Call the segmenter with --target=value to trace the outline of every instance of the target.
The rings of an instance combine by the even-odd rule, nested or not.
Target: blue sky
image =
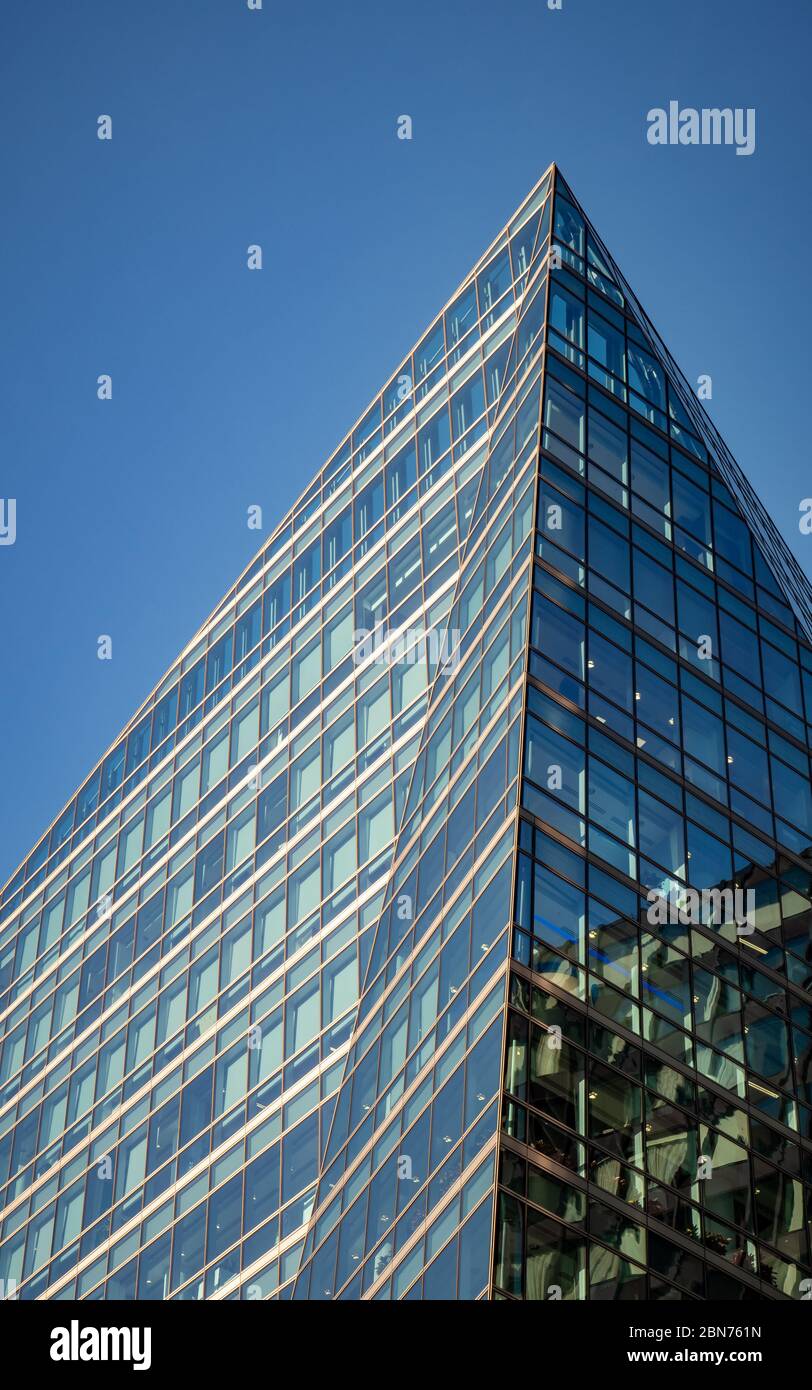
[[[0,882],[16,867],[258,546],[245,509],[259,502],[269,532],[552,159],[559,164],[688,377],[713,376],[712,415],[808,574],[812,571],[812,539],[798,533],[798,502],[812,492],[805,416],[808,382],[810,128],[805,67],[812,11],[792,0],[564,0],[561,12],[538,0],[415,0],[405,5],[267,0],[256,13],[241,0],[40,1],[4,9],[0,27],[3,202],[0,498],[17,498],[17,541],[0,549],[0,631]],[[758,145],[749,159],[728,148],[655,148],[646,143],[646,112],[676,99],[684,106],[755,107]],[[250,243],[263,246],[263,272],[244,268]],[[96,139],[97,116],[112,115],[113,141]],[[113,636],[113,661],[96,659],[100,633]],[[95,398],[100,373],[113,377],[113,400]],[[401,114],[413,117],[413,141],[395,138]]]

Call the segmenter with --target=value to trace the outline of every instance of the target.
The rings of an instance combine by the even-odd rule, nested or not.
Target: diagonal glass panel
[[[546,303],[546,233],[530,262],[525,292],[511,344],[448,632],[456,657],[435,677],[424,734],[396,843],[396,868],[376,933],[345,1077],[340,1090],[306,1254],[316,1253],[297,1283],[296,1297],[361,1296],[374,1287],[392,1263],[408,1262],[410,1288],[422,1267],[412,1253],[436,1204],[445,1201],[470,1164],[463,1130],[472,1124],[477,1105],[487,1117],[473,1157],[494,1132],[493,1096],[498,1083],[506,926],[509,919],[519,739],[526,641],[528,564],[536,484],[541,374],[540,350]],[[414,1170],[409,1146],[431,1115],[432,1134],[439,1124],[446,1131],[430,1148],[420,1180],[399,1178],[395,1161],[355,1195],[369,1155],[397,1146],[404,1170]],[[404,1180],[417,1186],[397,1227],[408,1234],[400,1251],[377,1214],[373,1225],[359,1213],[379,1180],[388,1192],[387,1228],[402,1196]],[[340,1193],[330,1196],[346,1169],[355,1200],[345,1216],[339,1216]],[[453,1087],[472,1089],[471,1110],[459,1113],[448,1105]],[[347,1230],[354,1230],[352,1266],[341,1260]]]

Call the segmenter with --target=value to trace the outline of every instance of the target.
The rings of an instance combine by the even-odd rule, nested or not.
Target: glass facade
[[[812,804],[809,757],[812,708],[809,590],[805,580],[562,178],[557,173],[553,235],[560,251],[550,284],[521,794],[501,1116],[492,1296],[534,1300],[735,1300],[801,1298],[809,1287],[812,1162],[812,1019],[808,975],[812,913]],[[746,920],[726,909],[725,892],[749,894]],[[714,899],[704,917],[691,911],[691,893]]]
[[[812,608],[804,578],[565,182],[553,165],[0,895],[0,1290],[17,1299],[667,1299],[794,1298],[811,1274],[812,1090],[807,1075],[812,1029],[807,970],[812,903]],[[692,920],[689,895],[716,892],[711,912]],[[751,904],[744,924],[724,907],[735,890]]]

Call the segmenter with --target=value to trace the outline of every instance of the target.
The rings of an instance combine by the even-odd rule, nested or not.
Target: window
[[[672,475],[674,507],[674,518],[676,523],[709,546],[711,538],[710,519],[710,500],[707,494],[685,478],[676,468]]]
[[[422,398],[432,383],[430,379],[433,372],[443,361],[445,349],[443,327],[442,322],[438,322],[426,335],[414,353],[415,373],[418,400]]]
[[[533,1212],[528,1212],[526,1243],[527,1252],[526,1279],[526,1299],[532,1301],[546,1301],[553,1296],[569,1300],[583,1300],[586,1296],[586,1264],[587,1242],[586,1237],[573,1232],[552,1219]]]
[[[797,664],[780,653],[767,642],[761,641],[762,658],[764,666],[764,680],[765,688],[772,698],[776,699],[800,715],[802,710],[800,684],[800,674]],[[757,673],[758,665],[757,653],[752,659]],[[753,679],[749,667],[744,667],[749,677]]]
[[[625,380],[625,352],[624,335],[596,313],[591,307],[589,313],[589,355],[620,380]]]
[[[589,410],[589,458],[619,482],[626,483],[628,479],[628,448],[626,434],[596,411]]]
[[[408,540],[389,562],[389,584],[393,607],[400,603],[421,584],[421,555],[419,538],[415,536]],[[368,628],[372,629],[373,623]]]
[[[658,510],[666,515],[670,513],[669,478],[669,468],[650,451],[636,441],[632,441],[631,456],[631,482],[633,490]]]
[[[717,623],[717,612],[715,604],[679,579],[677,586],[678,613],[680,630],[685,633],[693,644],[699,644],[701,638],[711,638],[711,647],[706,656],[700,659],[698,653],[694,653],[694,660],[705,660],[718,658],[719,646]],[[704,650],[707,643],[703,643]]]
[[[288,904],[288,927],[296,925],[319,907],[320,891],[319,856],[316,854],[292,874],[289,881]]]
[[[660,866],[680,878],[685,879],[686,875],[685,863],[684,826],[681,815],[640,789],[639,794],[639,832],[641,852]]]
[[[297,653],[292,664],[292,702],[294,706],[310,692],[321,678],[321,645],[318,638],[314,638],[305,648]]]
[[[389,680],[384,676],[358,699],[356,710],[359,749],[383,732],[389,717]]]
[[[299,989],[288,1001],[286,1008],[286,1055],[291,1056],[310,1041],[318,1033],[320,1025],[319,1012],[319,980],[316,978]]]
[[[802,776],[788,767],[776,757],[770,756],[775,811],[782,817],[808,833],[812,832],[812,792],[805,767]]]
[[[332,570],[350,552],[352,545],[352,532],[351,511],[349,506],[325,527],[322,543],[323,547],[323,569],[325,574]]]
[[[432,469],[447,452],[451,444],[449,414],[446,406],[442,406],[435,415],[418,431],[418,455],[420,476],[431,473],[430,482],[434,482],[440,473],[432,473]],[[447,458],[444,466],[449,466]]]
[[[593,631],[589,633],[589,684],[592,689],[612,700],[624,710],[631,710],[632,703],[631,659]]]
[[[257,816],[257,842],[261,843],[270,833],[283,825],[287,816],[287,772],[282,772],[267,785],[258,799]]]
[[[495,255],[479,275],[477,283],[481,316],[486,316],[484,327],[490,327],[494,320],[490,312],[511,285],[511,270],[508,249],[503,249]]]
[[[569,342],[579,348],[584,348],[584,304],[569,292],[554,278],[550,290],[550,325],[554,328]]]
[[[655,675],[648,668],[637,662],[635,678],[635,701],[637,717],[658,733],[677,744],[680,740],[679,703],[677,691],[671,684]]]
[[[263,602],[263,628],[266,633],[271,633],[289,615],[291,587],[290,574],[287,570],[272,583],[266,591]]]
[[[725,745],[722,721],[702,706],[683,694],[682,699],[682,714],[684,746],[689,754],[718,773],[723,774],[725,770]]]
[[[468,333],[477,323],[477,303],[475,286],[472,282],[460,295],[445,315],[445,326],[450,364],[456,362],[461,355],[460,345]]]
[[[295,811],[305,804],[318,791],[321,781],[320,741],[316,741],[292,763],[290,773],[290,811]]]
[[[335,668],[350,652],[352,648],[353,626],[352,608],[348,605],[341,613],[325,624],[323,635],[323,662],[325,675]]]
[[[583,258],[585,248],[585,229],[583,220],[575,208],[559,195],[555,200],[554,240],[560,242],[569,247]]]
[[[748,574],[752,574],[752,564],[749,533],[743,521],[716,500],[713,501],[714,540],[715,548],[719,555]]]
[[[575,959],[584,960],[586,919],[585,894],[536,862],[534,877],[534,901],[532,923],[533,934]]]
[[[392,524],[401,518],[406,509],[401,503],[416,482],[416,445],[412,440],[388,462],[386,468],[387,506],[394,508],[391,518]]]
[[[533,1106],[570,1128],[583,1134],[585,1127],[585,1070],[583,1056],[566,1041],[560,1048],[552,1045],[551,1035],[546,1031],[531,1025],[530,1031],[528,1099]]]
[[[748,680],[761,686],[759,663],[759,646],[757,636],[749,629],[721,609],[719,615],[721,634],[721,654],[726,664],[736,672],[747,675]]]
[[[127,774],[140,765],[149,751],[150,741],[151,715],[147,715],[130,734],[127,741],[126,766],[125,770]]]
[[[457,542],[456,513],[453,499],[424,524],[422,534],[423,566],[424,575],[427,576],[442,563],[455,553]]]
[[[584,448],[584,418],[585,412],[583,402],[556,381],[548,376],[546,388],[545,419],[546,426],[583,454]]]
[[[759,1075],[780,1086],[792,1088],[791,1052],[786,1021],[770,1012],[752,1000],[747,1000],[744,1011],[744,1034],[748,1065]]]
[[[232,737],[231,766],[237,765],[256,746],[259,735],[259,705],[257,699],[235,716],[232,725]]]
[[[526,760],[525,765],[526,775],[543,788],[549,790],[573,809],[582,812],[585,808],[585,754],[583,749],[570,742],[530,715],[527,724]]]
[[[728,749],[728,772],[731,782],[765,805],[770,806],[770,792],[767,754],[761,747],[728,725],[727,735]]]
[[[577,505],[542,480],[540,484],[538,519],[538,528],[544,537],[563,547],[583,561],[584,556],[584,517],[583,508]]]
[[[179,820],[192,808],[198,799],[199,789],[200,769],[196,759],[189,766],[176,777],[174,789],[174,808],[173,821]]]
[[[295,559],[293,569],[293,581],[294,601],[299,604],[318,581],[320,577],[321,567],[321,549],[319,541],[315,541],[301,554]]]
[[[206,689],[207,693],[215,689],[228,674],[231,668],[233,632],[228,631],[209,650],[206,663]]]
[[[642,1092],[640,1087],[625,1077],[615,1069],[591,1061],[589,1084],[589,1134],[619,1156],[642,1166]]]
[[[255,840],[255,831],[256,821],[254,804],[249,804],[229,826],[226,861],[226,872],[230,872],[253,852]]]
[[[198,853],[195,865],[195,901],[199,901],[203,897],[221,880],[223,868],[224,840],[224,832],[221,831],[211,839],[207,845],[202,849]]]
[[[630,341],[628,349],[628,361],[629,383],[639,395],[664,411],[666,404],[665,376],[662,368],[649,354]]]
[[[356,541],[363,537],[383,517],[384,505],[383,476],[379,473],[361,490],[355,500],[354,509],[355,533]]]
[[[324,780],[331,780],[355,753],[354,722],[352,710],[347,710],[324,734]]]
[[[391,794],[387,790],[360,811],[358,822],[358,839],[360,863],[363,864],[376,857],[394,840],[394,820]]]
[[[322,879],[322,892],[325,897],[332,895],[356,870],[356,848],[355,821],[351,822],[340,830],[324,845],[324,853]]]
[[[329,1025],[357,1000],[358,992],[358,966],[355,946],[350,946],[325,968],[323,977],[322,998],[322,1026]]]
[[[481,374],[478,370],[453,396],[451,402],[451,414],[454,442],[458,441],[482,415],[485,407],[483,379]],[[477,436],[482,432],[478,429]]]
[[[614,584],[625,593],[629,593],[631,588],[630,573],[629,544],[614,531],[593,516],[589,517],[589,565],[601,578]]]
[[[244,1094],[247,1077],[247,1061],[248,1051],[244,1039],[237,1043],[216,1063],[214,1101],[214,1118],[224,1113],[237,1103]]]
[[[261,620],[261,608],[258,600],[251,608],[238,619],[235,628],[235,662],[239,662],[244,658],[254,649],[260,638]],[[244,674],[248,667],[244,667],[241,674]]]
[[[585,677],[584,636],[584,624],[553,604],[536,595],[533,605],[532,645],[540,651],[549,656],[578,679],[583,681]]]

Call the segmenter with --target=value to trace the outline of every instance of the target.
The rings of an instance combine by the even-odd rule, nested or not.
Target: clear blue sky
[[[17,543],[0,549],[0,882],[13,870],[257,548],[245,508],[263,505],[267,535],[549,162],[556,159],[689,378],[713,376],[712,415],[809,574],[812,540],[798,532],[798,502],[812,492],[808,463],[810,162],[807,70],[812,6],[788,0],[566,0],[556,13],[543,0],[269,1],[256,13],[241,0],[39,0],[4,7],[0,23],[3,208],[0,497],[17,498]],[[727,148],[656,148],[645,143],[646,112],[674,98],[684,106],[756,107],[758,148],[748,159]],[[265,269],[246,271],[246,246],[263,245]],[[96,400],[96,377],[113,374],[113,401]],[[113,661],[96,660],[98,634],[113,635]],[[95,138],[101,113],[113,116],[113,142]],[[395,138],[400,114],[413,117],[413,141]]]

